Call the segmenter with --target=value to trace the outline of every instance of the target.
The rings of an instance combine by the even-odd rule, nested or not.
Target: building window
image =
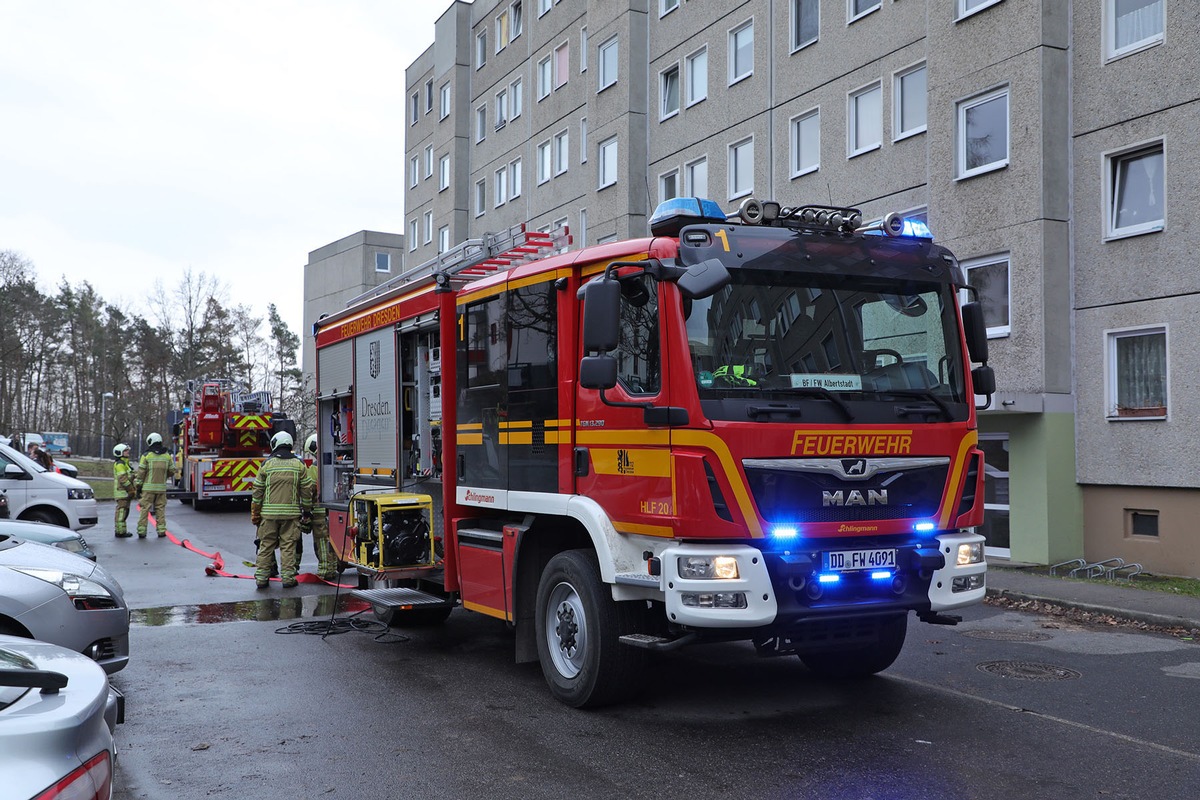
[[[521,0],[517,0],[517,2],[512,3],[510,10],[510,16],[511,40],[514,40],[520,36],[523,31],[523,9]]]
[[[476,135],[475,139],[476,143],[484,141],[486,134],[486,106],[479,106],[476,110]]]
[[[510,84],[510,118],[515,119],[521,115],[523,108],[523,87],[522,80],[519,78]]]
[[[965,178],[1007,166],[1009,159],[1009,94],[1008,87],[959,103],[957,116],[958,134],[958,178]]]
[[[498,208],[508,201],[508,184],[507,167],[502,167],[495,171],[494,179],[494,206]]]
[[[675,198],[679,196],[679,174],[678,170],[672,170],[659,176],[659,203]]]
[[[1106,238],[1119,238],[1163,230],[1165,223],[1165,205],[1164,154],[1162,140],[1148,145],[1142,145],[1135,149],[1105,154]]]
[[[1168,410],[1168,352],[1167,331],[1165,326],[1106,331],[1107,343],[1108,415],[1109,419],[1146,418],[1164,418]]]
[[[588,124],[586,116],[580,119],[580,141],[579,145],[580,153],[580,163],[587,163],[587,152],[588,148],[587,144]]]
[[[552,0],[538,0],[538,17],[542,16],[550,10],[552,6]]]
[[[678,63],[660,73],[660,119],[665,119],[678,113],[680,106],[680,73]]]
[[[415,125],[419,120],[420,113],[419,106],[420,103],[419,92],[414,92],[410,99],[411,115],[410,120],[410,124]]]
[[[662,17],[679,7],[679,0],[659,0],[659,16]]]
[[[554,175],[556,176],[564,173],[568,170],[569,164],[569,132],[565,130],[558,133],[554,136],[553,143]]]
[[[599,46],[598,52],[598,92],[616,83],[618,76],[618,38],[614,37]]]
[[[1125,537],[1138,536],[1159,537],[1159,510],[1146,510],[1124,509],[1125,515]]]
[[[926,131],[927,115],[927,72],[925,63],[895,73],[893,86],[894,138],[898,140]]]
[[[1002,2],[1002,0],[957,0],[958,8],[958,18],[961,19],[983,9]]]
[[[481,179],[475,183],[475,217],[483,216],[486,210],[486,179]]]
[[[730,199],[735,199],[753,193],[754,163],[754,155],[753,138],[751,137],[729,146],[729,165],[728,186]]]
[[[703,157],[685,165],[685,196],[708,197],[708,182],[707,159]]]
[[[817,41],[819,36],[820,0],[791,0],[791,47],[792,53]]]
[[[410,187],[414,188],[418,185],[420,174],[420,157],[415,155],[410,158]]]
[[[501,52],[507,45],[509,41],[509,24],[507,11],[502,11],[496,19],[496,53]]]
[[[587,27],[583,26],[580,30],[580,73],[587,71],[588,55],[588,34]]]
[[[1104,19],[1106,54],[1108,58],[1116,58],[1162,42],[1164,34],[1164,0],[1104,0]]]
[[[551,91],[552,69],[551,57],[549,55],[537,63],[536,82],[537,99],[540,101],[549,96]]]
[[[849,94],[848,107],[848,157],[852,158],[856,156],[880,148],[882,141],[882,95],[880,83],[875,83]]]
[[[415,251],[418,245],[419,229],[419,223],[415,218],[409,222],[408,248],[410,252]]]
[[[690,106],[707,98],[708,75],[707,54],[706,47],[698,51],[687,57],[686,61],[687,69],[686,73],[687,85],[687,105]]]
[[[580,247],[587,247],[587,209],[580,209],[579,214],[579,224],[578,239]]]
[[[425,172],[424,177],[427,179],[433,176],[433,149],[432,145],[427,145],[424,151],[424,164]]]
[[[1009,487],[1009,435],[1005,433],[986,433],[980,435],[979,446],[984,455],[984,524],[976,531],[985,537],[986,555],[1005,557],[1010,556],[1010,533],[1009,520],[1010,510]]]
[[[377,252],[375,254],[375,266],[376,272],[386,273],[391,271],[391,257],[389,253]]]
[[[848,4],[848,22],[852,22],[864,16],[869,13],[879,9],[881,5],[881,0],[847,0]]]
[[[520,158],[510,163],[509,167],[510,179],[510,198],[515,198],[520,196],[522,191],[522,162]]]
[[[450,114],[451,108],[451,88],[449,82],[441,87],[440,92],[440,119],[444,119]]]
[[[820,109],[813,109],[791,119],[791,177],[794,178],[820,169]]]
[[[598,188],[604,188],[617,182],[618,141],[615,136],[600,143],[598,147]]]
[[[562,87],[568,82],[569,72],[569,43],[565,42],[554,50],[553,75],[553,85],[556,90]]]
[[[731,85],[752,75],[753,71],[753,44],[754,36],[752,19],[729,32],[729,84]]]
[[[968,284],[976,289],[983,309],[985,326],[989,337],[1007,336],[1010,332],[1010,305],[1011,301],[1010,280],[1010,260],[1008,254],[993,256],[963,262]]]
[[[423,240],[426,245],[430,244],[432,241],[433,219],[432,211],[426,211],[424,214],[424,235]]]
[[[507,89],[501,91],[496,95],[495,112],[496,119],[495,128],[498,130],[506,125],[508,110]]]
[[[486,31],[481,31],[476,38],[476,70],[482,67],[486,64],[487,46],[487,35]]]
[[[570,244],[570,233],[568,225],[568,218],[564,217],[552,221],[551,230],[554,234],[556,240],[562,244],[555,252],[560,253],[564,253],[568,251]]]
[[[450,180],[450,156],[447,154],[440,157],[439,164],[439,191],[449,188]]]
[[[549,180],[551,173],[551,151],[550,142],[546,141],[537,146],[537,182],[539,185]]]
[[[450,232],[448,226],[443,226],[439,228],[438,237],[438,253],[444,253],[450,249]]]

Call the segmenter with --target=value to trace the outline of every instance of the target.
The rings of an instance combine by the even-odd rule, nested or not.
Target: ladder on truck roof
[[[553,251],[570,245],[572,241],[568,226],[562,226],[554,232],[528,231],[525,222],[495,233],[486,233],[480,238],[468,239],[417,266],[407,270],[347,302],[347,307],[381,296],[401,286],[433,276],[446,276],[446,280],[469,282],[501,270],[539,259]]]

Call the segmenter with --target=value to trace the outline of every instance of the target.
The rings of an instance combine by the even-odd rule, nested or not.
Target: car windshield
[[[763,414],[824,415],[864,421],[862,403],[894,405],[898,399],[930,408],[944,419],[962,418],[967,401],[953,288],[946,284],[877,277],[803,273],[790,270],[739,269],[731,272],[731,282],[713,296],[685,304],[688,337],[699,395],[709,418],[756,419]],[[813,406],[833,407],[815,413]]]
[[[28,471],[39,473],[47,472],[47,470],[35,461],[16,450],[6,445],[0,445],[0,469],[9,464],[14,464]]]

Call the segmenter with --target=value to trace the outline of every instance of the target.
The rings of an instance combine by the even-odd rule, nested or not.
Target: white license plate
[[[893,549],[865,549],[859,550],[833,551],[826,553],[825,562],[826,569],[836,572],[844,572],[877,569],[894,569],[896,565],[896,557],[897,551]]]

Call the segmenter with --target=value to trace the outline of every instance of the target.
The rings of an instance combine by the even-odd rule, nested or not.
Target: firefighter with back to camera
[[[312,531],[314,550],[318,559],[317,577],[330,582],[337,578],[337,560],[330,541],[327,510],[315,502],[319,494],[319,475],[317,434],[313,433],[306,439],[305,450],[313,458],[306,469],[314,485],[314,504],[310,525],[302,527],[303,532]]]
[[[166,493],[168,481],[175,479],[176,471],[174,460],[164,447],[161,435],[157,433],[152,433],[147,436],[146,442],[148,449],[142,456],[139,462],[135,483],[140,496],[140,512],[137,529],[139,538],[146,539],[148,531],[148,516],[153,505],[158,538],[167,536],[166,513]]]
[[[130,464],[129,459],[131,449],[128,444],[120,443],[113,448],[113,455],[115,460],[113,468],[114,486],[114,496],[116,507],[114,520],[115,526],[115,537],[120,538],[130,538],[133,534],[127,531],[127,521],[131,504],[137,495],[134,467]]]
[[[305,526],[311,525],[314,490],[314,483],[303,463],[293,452],[293,438],[288,432],[280,431],[270,438],[271,454],[262,464],[254,483],[251,502],[251,522],[256,525],[259,544],[256,561],[255,578],[257,587],[261,589],[268,587],[276,547],[280,550],[280,575],[282,586],[286,588],[296,587],[299,562],[299,545],[302,521]]]

